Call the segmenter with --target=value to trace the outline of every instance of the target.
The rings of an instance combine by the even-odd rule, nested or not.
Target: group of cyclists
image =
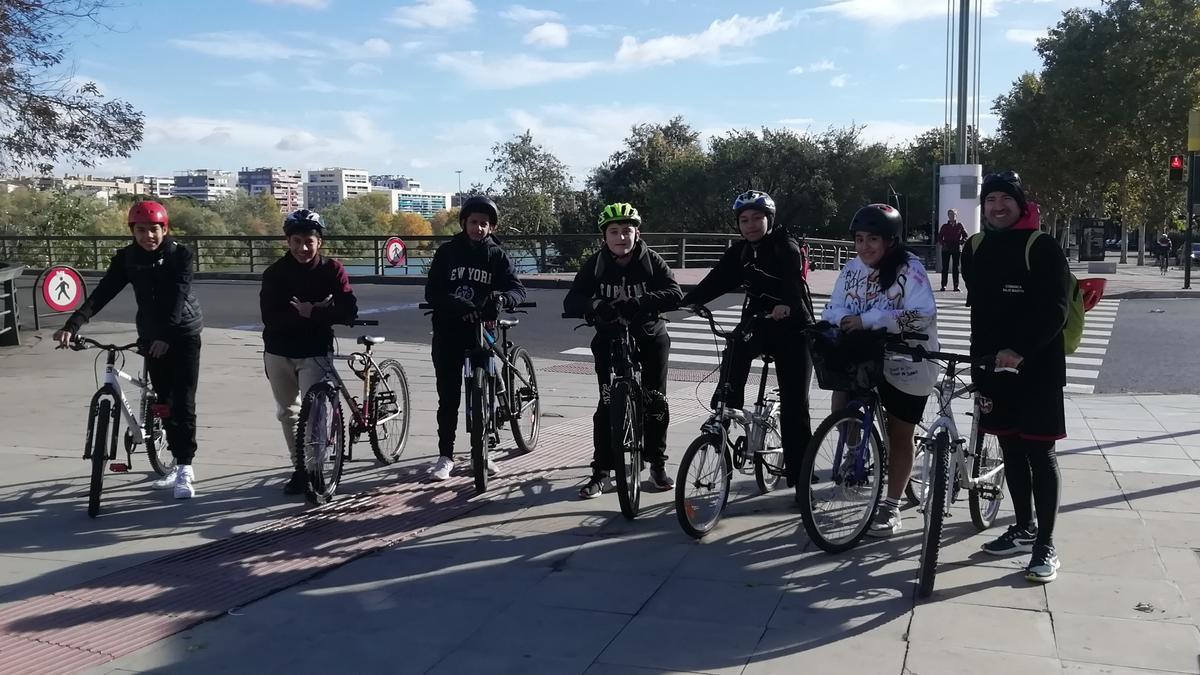
[[[597,221],[604,245],[583,263],[562,303],[565,315],[586,317],[597,329],[592,345],[599,396],[594,417],[592,474],[578,495],[589,500],[610,491],[608,341],[617,323],[627,324],[636,343],[645,398],[644,459],[650,466],[649,482],[660,491],[674,487],[666,468],[669,413],[666,386],[670,341],[661,314],[684,307],[703,305],[729,292],[745,292],[741,321],[757,323],[752,339],[726,349],[727,407],[739,408],[752,359],[763,354],[773,357],[779,388],[786,479],[792,487],[812,433],[809,394],[812,366],[804,332],[822,320],[846,333],[872,330],[921,336],[908,343],[937,350],[937,308],[927,271],[903,243],[900,214],[891,206],[873,203],[856,211],[848,228],[857,255],[842,269],[827,305],[819,315],[814,310],[801,246],[776,219],[776,204],[767,193],[751,190],[737,196],[732,205],[734,226],[741,237],[694,288],[684,294],[665,261],[640,238],[641,216],[631,203],[607,204]],[[1039,227],[1017,174],[1008,172],[985,176],[981,197],[985,234],[962,251],[962,269],[971,313],[971,357],[995,356],[996,370],[972,374],[985,402],[982,426],[999,438],[1016,517],[1013,526],[982,549],[994,555],[1032,554],[1024,575],[1033,582],[1051,582],[1059,566],[1052,536],[1059,498],[1059,476],[1053,444],[1066,435],[1063,402],[1065,359],[1062,335],[1067,318],[1071,277],[1064,255],[1049,237],[1034,237]],[[135,203],[127,218],[134,241],[116,253],[97,288],[54,336],[63,346],[125,286],[132,283],[138,303],[137,328],[153,385],[170,412],[163,421],[176,468],[156,484],[182,499],[195,496],[195,394],[199,371],[201,310],[191,290],[193,254],[171,236],[166,208],[154,201]],[[263,322],[264,366],[294,470],[283,490],[291,495],[305,492],[305,472],[294,446],[301,395],[332,369],[333,326],[353,321],[359,309],[344,266],[321,253],[326,231],[319,213],[301,208],[283,219],[288,251],[263,273],[259,300]],[[463,379],[462,356],[472,343],[474,326],[522,303],[527,293],[495,233],[501,217],[496,204],[484,195],[465,199],[459,213],[460,232],[438,248],[429,267],[425,296],[432,309],[431,357],[436,375],[438,454],[426,471],[430,481],[446,481],[455,469],[454,448]],[[878,390],[887,418],[890,457],[886,496],[878,505],[868,532],[885,538],[901,530],[900,500],[912,469],[914,428],[920,422],[936,375],[930,364],[887,360]],[[489,457],[487,472],[498,470]]]

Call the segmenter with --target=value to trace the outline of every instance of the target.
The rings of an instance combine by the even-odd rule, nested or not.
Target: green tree
[[[501,222],[504,230],[520,234],[540,234],[558,231],[559,225],[557,214],[558,202],[569,194],[569,178],[566,166],[550,152],[534,141],[531,132],[527,131],[507,141],[495,144],[492,149],[492,155],[486,167],[488,172],[494,174],[498,183],[498,205],[501,210]]]
[[[430,220],[431,229],[433,234],[440,236],[450,236],[457,233],[460,229],[459,218],[460,209],[456,207],[449,210],[440,210],[436,212]]]
[[[429,236],[433,234],[430,222],[418,213],[410,212],[397,212],[392,218],[391,226],[393,231],[401,236]]]
[[[677,116],[665,124],[650,123],[634,125],[624,143],[624,147],[611,155],[608,160],[592,171],[588,181],[588,187],[596,192],[603,203],[630,202],[640,209],[650,201],[650,190],[654,181],[662,175],[671,163],[685,157],[698,157],[704,153],[699,141],[699,133],[691,128],[682,117]]]
[[[64,67],[67,46],[79,25],[99,25],[99,14],[110,4],[105,0],[0,0],[0,175],[6,175],[24,168],[33,168],[48,174],[59,161],[91,167],[99,158],[126,157],[141,144],[144,117],[128,103],[118,100],[106,100],[94,82],[77,84]]]

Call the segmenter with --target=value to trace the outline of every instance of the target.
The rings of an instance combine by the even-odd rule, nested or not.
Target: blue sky
[[[103,17],[116,31],[89,29],[71,37],[76,79],[96,81],[106,94],[130,101],[147,115],[144,146],[129,159],[106,162],[94,174],[169,173],[190,168],[347,166],[420,177],[428,189],[455,190],[459,168],[464,184],[489,181],[484,168],[492,144],[528,128],[580,177],[619,147],[631,124],[682,115],[707,136],[733,128],[787,127],[816,131],[853,123],[866,124],[866,137],[897,143],[944,120],[946,0],[583,0],[515,3],[484,0],[421,0],[400,3],[369,0],[129,0]],[[984,0],[981,90],[984,112],[1021,72],[1039,68],[1032,42],[1070,6],[1099,6],[1099,0]],[[996,121],[985,115],[981,126],[990,131]]]

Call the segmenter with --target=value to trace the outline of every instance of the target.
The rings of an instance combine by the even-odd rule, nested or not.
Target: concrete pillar
[[[979,198],[982,176],[982,166],[977,164],[945,165],[940,167],[939,179],[938,227],[946,221],[946,214],[949,209],[955,209],[968,234],[978,233],[981,226],[981,211]]]

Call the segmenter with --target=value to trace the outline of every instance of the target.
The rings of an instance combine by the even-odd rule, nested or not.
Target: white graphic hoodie
[[[846,316],[860,316],[865,329],[884,330],[893,333],[907,332],[926,334],[929,339],[925,341],[908,340],[910,346],[923,345],[926,349],[935,351],[939,349],[936,325],[937,308],[929,278],[919,259],[910,253],[906,263],[898,269],[896,282],[885,291],[879,288],[878,271],[866,266],[859,257],[852,258],[843,269],[836,282],[829,302],[820,318],[837,326]],[[886,380],[899,390],[912,395],[923,396],[930,394],[938,373],[936,365],[925,361],[916,364],[910,361],[885,359],[884,366]]]

